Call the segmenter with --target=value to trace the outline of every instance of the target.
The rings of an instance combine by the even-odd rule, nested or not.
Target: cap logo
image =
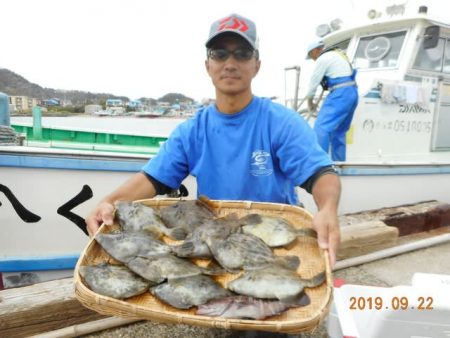
[[[242,32],[246,32],[247,31],[249,27],[248,26],[244,20],[240,20],[234,17],[228,17],[221,20],[220,19],[220,24],[217,30],[217,31],[221,31],[225,29],[227,29],[238,30]]]

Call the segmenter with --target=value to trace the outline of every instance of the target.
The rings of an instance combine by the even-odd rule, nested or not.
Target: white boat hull
[[[0,198],[0,222],[4,235],[0,237],[0,273],[9,278],[11,273],[28,272],[23,276],[26,281],[30,273],[36,278],[44,280],[52,277],[39,271],[54,270],[71,270],[80,253],[88,242],[88,237],[73,221],[57,212],[59,208],[78,195],[83,189],[92,191],[92,197],[79,200],[70,211],[83,219],[99,200],[141,169],[147,160],[144,156],[117,156],[81,155],[68,152],[60,153],[50,150],[43,150],[35,154],[14,151],[9,147],[9,151],[0,152],[0,184],[8,189],[29,212],[40,218],[39,220],[23,220],[5,195]],[[337,166],[341,174],[343,190],[340,206],[340,214],[411,203],[427,200],[437,200],[450,203],[450,163],[439,165],[379,165],[343,164]],[[316,208],[310,195],[299,188],[300,198],[307,209],[314,213]],[[190,193],[189,198],[195,198],[197,193],[194,177],[188,177],[184,182]]]
[[[430,164],[403,165],[399,164],[383,165],[375,164],[362,166],[358,164],[346,164],[338,165],[342,183],[342,192],[339,210],[339,214],[345,214],[368,210],[414,203],[429,200],[436,200],[450,204],[450,163],[440,165]],[[308,210],[314,213],[317,209],[311,195],[299,190],[300,197]]]

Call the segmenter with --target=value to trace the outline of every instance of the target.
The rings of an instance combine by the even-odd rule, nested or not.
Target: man
[[[331,158],[335,161],[346,161],[346,133],[350,127],[351,121],[358,102],[358,93],[355,78],[356,72],[353,68],[344,52],[339,49],[333,49],[325,50],[323,41],[318,41],[310,44],[307,50],[307,59],[310,58],[317,62],[311,78],[307,95],[308,108],[313,112],[317,108],[313,101],[317,87],[321,84],[324,90],[329,90],[329,93],[321,107],[314,125],[314,130],[316,133],[320,146],[327,152],[331,152]]]
[[[216,90],[216,102],[198,111],[195,116],[178,126],[163,145],[159,153],[144,166],[141,173],[136,174],[128,181],[101,201],[86,219],[89,233],[93,236],[102,222],[112,224],[113,203],[118,200],[134,200],[154,197],[159,194],[164,194],[179,187],[184,178],[190,175],[196,177],[198,194],[214,199],[243,200],[297,204],[298,200],[294,188],[300,185],[312,193],[319,210],[314,218],[313,225],[318,233],[319,245],[330,250],[330,261],[334,264],[339,238],[337,211],[340,192],[340,181],[333,168],[330,160],[317,143],[314,133],[304,120],[296,113],[268,99],[252,96],[251,82],[258,72],[260,65],[255,23],[235,13],[213,23],[206,43],[207,55],[205,66]]]

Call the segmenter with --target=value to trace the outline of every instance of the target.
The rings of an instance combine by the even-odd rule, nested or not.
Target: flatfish
[[[127,263],[132,259],[138,256],[145,257],[150,257],[159,256],[170,253],[171,249],[168,245],[157,239],[148,233],[142,231],[140,232],[124,232],[105,234],[107,233],[98,233],[95,235],[95,239],[107,253],[117,260],[123,263]]]
[[[226,297],[231,295],[231,292],[223,288],[216,282],[208,276],[200,275],[188,277],[168,280],[168,281],[151,288],[150,291],[159,299],[179,309],[186,309],[203,304],[213,299]]]
[[[272,265],[261,269],[249,271],[245,271],[243,275],[227,284],[227,288],[239,294],[266,299],[277,299],[290,304],[298,303],[300,297],[301,297],[305,287],[312,288],[320,285],[326,280],[325,272],[322,272],[310,279],[303,279],[294,271],[276,265]]]
[[[179,278],[193,276],[201,274],[217,275],[225,272],[218,266],[205,267],[205,268],[198,266],[186,259],[179,258],[171,254],[166,254],[166,255],[155,257],[137,257],[129,261],[127,265],[131,270],[146,279],[156,283],[160,283],[167,279]]]
[[[119,299],[127,298],[144,293],[154,284],[142,278],[131,271],[127,267],[119,265],[113,265],[105,263],[98,264],[100,265],[84,266],[80,267],[79,272],[91,290],[99,294]]]
[[[258,320],[277,315],[294,306],[277,300],[260,299],[248,296],[232,296],[213,300],[199,306],[196,314],[214,317],[231,318],[245,318]],[[300,303],[295,306],[305,306],[309,304],[311,299],[305,294]]]
[[[245,233],[254,235],[258,237],[271,247],[278,247],[287,245],[294,241],[299,236],[305,236],[315,238],[317,238],[317,234],[315,230],[311,228],[296,228],[286,220],[280,217],[269,216],[256,214],[250,214],[240,219],[242,226],[242,231]]]
[[[207,203],[207,198],[203,197],[201,199],[195,200],[182,200],[170,206],[161,209],[160,212],[161,217],[165,224],[170,228],[180,228],[184,230],[186,236],[191,233],[194,229],[202,224],[206,221],[214,219],[215,215],[213,211]]]
[[[208,242],[216,242],[228,237],[232,233],[236,231],[240,231],[240,225],[237,221],[237,215],[231,214],[223,218],[212,219],[206,220],[189,234],[181,245],[173,246],[172,249],[175,254],[180,257],[205,258],[212,258],[212,254]]]
[[[223,267],[230,272],[236,272],[243,268],[247,270],[254,269],[258,269],[273,264],[279,264],[291,269],[296,270],[300,263],[298,256],[278,256],[274,255],[270,247],[259,238],[250,234],[236,233],[232,233],[227,237],[218,241],[216,238],[208,238],[207,243],[214,257],[219,263]]]
[[[174,239],[180,240],[185,238],[185,233],[183,229],[178,227],[178,228],[171,229],[166,226],[158,214],[156,210],[141,203],[120,201],[116,203],[116,216],[121,227],[124,232],[146,231],[159,238],[165,235]]]

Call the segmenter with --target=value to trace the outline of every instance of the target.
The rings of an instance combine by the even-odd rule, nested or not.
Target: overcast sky
[[[204,45],[211,22],[234,12],[246,16],[256,22],[260,39],[261,69],[253,84],[254,93],[261,96],[276,96],[284,101],[285,81],[284,67],[302,65],[302,77],[308,76],[313,66],[313,62],[304,60],[306,46],[315,36],[315,29],[318,24],[330,21],[338,17],[344,20],[344,24],[357,17],[365,18],[370,2],[374,8],[383,9],[393,1],[321,0],[309,1],[293,0],[229,0],[225,1],[205,0],[1,0],[0,5],[0,32],[2,32],[0,66],[15,72],[36,84],[54,89],[79,90],[128,96],[131,100],[141,97],[158,98],[169,92],[177,92],[198,100],[214,96],[214,89],[204,69],[205,51]],[[421,3],[445,5],[446,0],[425,0]],[[416,0],[401,0],[396,3],[416,4]]]

